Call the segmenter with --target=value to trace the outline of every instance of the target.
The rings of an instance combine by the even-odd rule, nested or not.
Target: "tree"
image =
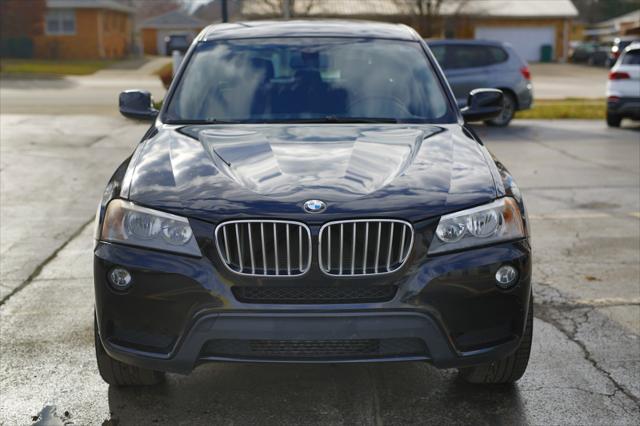
[[[440,12],[443,0],[409,0],[409,3],[413,3],[413,16],[416,16],[419,20],[417,27],[419,32],[426,38],[437,36],[441,34],[441,23]]]
[[[637,9],[639,5],[638,0],[572,0],[579,12],[581,19],[588,23],[593,23],[602,21],[628,13]]]
[[[414,21],[413,27],[425,38],[438,37],[442,35],[444,22],[442,11],[445,2],[448,7],[447,12],[447,17],[450,18],[458,16],[464,13],[465,6],[472,0],[441,0],[394,0],[400,13],[411,16]]]
[[[307,16],[316,2],[316,0],[253,0],[258,3],[259,3],[275,16],[280,16],[286,19],[289,19],[297,16],[302,17]]]

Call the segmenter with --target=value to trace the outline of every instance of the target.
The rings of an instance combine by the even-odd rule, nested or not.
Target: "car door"
[[[474,89],[479,88],[486,87],[488,76],[488,72],[487,67],[490,62],[485,47],[481,45],[465,44],[451,44],[446,46],[444,64],[444,71],[447,78],[456,98],[457,102],[460,107],[466,106],[469,93]]]

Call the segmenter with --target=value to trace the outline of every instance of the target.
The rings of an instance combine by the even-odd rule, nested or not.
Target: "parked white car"
[[[610,71],[607,87],[607,124],[611,127],[619,127],[623,118],[631,118],[635,120],[640,120],[640,43],[635,43],[628,46]]]

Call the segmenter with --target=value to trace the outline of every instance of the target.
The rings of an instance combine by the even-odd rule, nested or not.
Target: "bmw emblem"
[[[304,203],[304,210],[308,213],[319,213],[323,212],[326,208],[326,204],[322,201],[318,200],[309,200]]]

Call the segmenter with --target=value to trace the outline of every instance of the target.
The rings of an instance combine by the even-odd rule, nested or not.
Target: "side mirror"
[[[122,115],[128,118],[145,121],[151,121],[155,119],[159,111],[153,107],[150,94],[148,91],[138,90],[128,90],[120,93],[119,98],[119,110]]]
[[[467,106],[461,109],[462,114],[465,122],[471,122],[489,120],[495,118],[501,114],[503,110],[503,95],[502,91],[497,89],[479,88],[471,91],[468,98]]]

